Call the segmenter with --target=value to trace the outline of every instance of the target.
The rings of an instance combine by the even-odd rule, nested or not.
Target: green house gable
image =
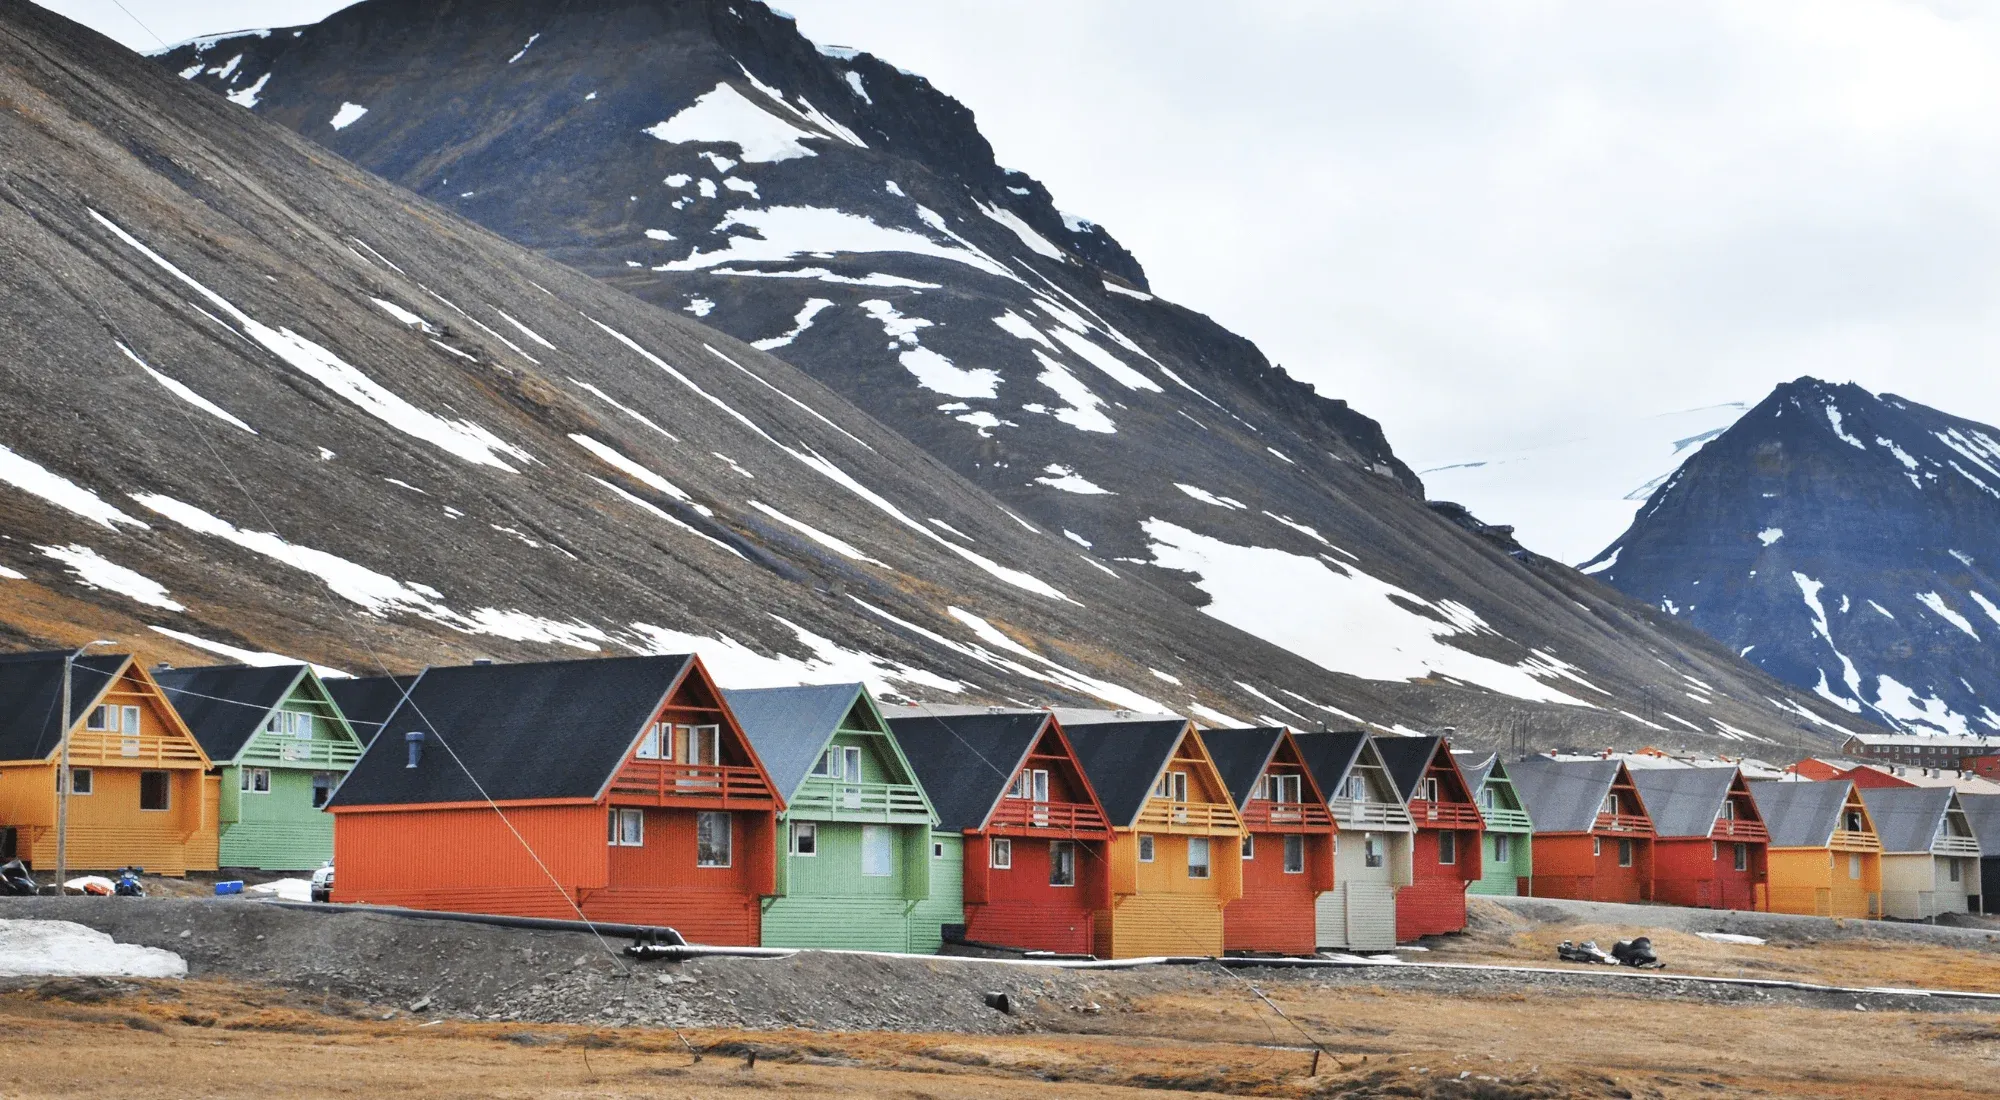
[[[1515,896],[1519,891],[1519,882],[1532,877],[1532,823],[1498,754],[1483,758],[1461,753],[1458,760],[1486,826],[1483,844],[1482,877],[1468,885],[1469,893],[1493,896]]]

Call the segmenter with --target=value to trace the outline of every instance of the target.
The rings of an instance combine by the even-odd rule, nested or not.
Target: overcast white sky
[[[1043,179],[1064,208],[1103,223],[1144,262],[1157,290],[1256,340],[1278,363],[1383,421],[1397,450],[1419,467],[1574,434],[1589,422],[1760,398],[1774,383],[1807,373],[1893,392],[1988,422],[2000,422],[2000,278],[2000,5],[1849,0],[1714,2],[1313,0],[780,0],[815,40],[860,47],[924,75],[972,108],[1003,162]],[[325,0],[123,0],[168,42],[219,29],[310,21],[345,5]],[[138,48],[156,44],[109,0],[43,0]]]

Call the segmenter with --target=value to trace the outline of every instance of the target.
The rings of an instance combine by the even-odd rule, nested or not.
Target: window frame
[[[1490,833],[1493,840],[1493,860],[1497,863],[1511,863],[1511,848],[1512,838],[1510,834],[1502,833]]]
[[[1733,863],[1735,871],[1744,872],[1749,871],[1749,844],[1739,842],[1734,845]]]
[[[113,704],[98,704],[86,715],[85,730],[89,732],[121,732],[112,724],[102,724],[108,722],[116,711]]]
[[[1213,864],[1213,853],[1210,838],[1203,836],[1188,836],[1186,840],[1187,877],[1192,880],[1207,880],[1212,878]],[[1197,864],[1195,857],[1198,845],[1201,853],[1201,862]]]
[[[1255,857],[1255,834],[1246,831],[1242,836],[1241,859],[1245,861],[1253,861]]]
[[[163,769],[145,769],[140,771],[139,794],[139,811],[146,813],[163,813],[172,811],[172,771]],[[150,807],[146,805],[147,784],[150,777],[157,777],[154,781],[160,785],[159,789],[163,797],[161,805]]]
[[[789,836],[790,855],[802,858],[816,858],[818,854],[817,839],[817,823],[809,821],[794,821],[790,823]]]
[[[1151,834],[1140,834],[1137,839],[1137,858],[1139,863],[1155,863],[1157,854],[1157,845],[1156,838]]]
[[[996,837],[989,840],[989,868],[996,870],[1012,870],[1012,845],[1011,838],[1003,837]]]
[[[86,767],[73,767],[69,768],[70,776],[70,787],[68,795],[78,797],[90,797],[94,791],[94,776],[93,769]],[[82,788],[78,789],[76,781],[80,776],[83,780]]]
[[[1441,866],[1456,866],[1456,832],[1448,830],[1437,833],[1438,853],[1438,861]]]
[[[268,795],[272,793],[273,780],[271,768],[266,767],[245,767],[240,769],[240,793],[246,794]],[[261,788],[256,784],[261,781]]]
[[[894,842],[895,838],[892,825],[864,824],[861,828],[860,872],[862,876],[880,878],[893,877],[895,873]],[[876,854],[880,856],[880,870],[870,870],[871,837],[876,837],[879,850]]]
[[[1387,866],[1387,855],[1386,848],[1380,844],[1375,833],[1363,833],[1363,854],[1364,868],[1371,869],[1379,869]]]
[[[608,817],[608,847],[631,847],[644,848],[644,811],[639,809],[612,807]],[[636,830],[627,830],[627,822],[636,822]]]
[[[696,867],[702,869],[729,869],[733,867],[734,831],[733,813],[729,811],[696,811]],[[705,825],[712,826],[719,819],[722,826],[720,845],[722,857],[719,862],[712,859],[703,849],[702,831]]]
[[[1419,780],[1416,800],[1434,802],[1440,801],[1440,785],[1437,777],[1425,777]]]
[[[1049,887],[1054,888],[1074,888],[1077,884],[1077,844],[1073,841],[1055,840],[1049,842]],[[1066,881],[1059,881],[1059,871],[1067,869]]]
[[[643,760],[654,761],[662,759],[662,727],[666,728],[668,734],[665,740],[671,742],[671,723],[652,722],[642,734],[634,755],[634,760]]]
[[[339,783],[339,773],[331,772],[314,772],[312,776],[312,808],[323,809],[330,800]],[[325,781],[323,786],[321,780]]]
[[[1636,842],[1630,839],[1620,839],[1618,843],[1618,867],[1623,868],[1634,868],[1636,861]]]
[[[1305,837],[1300,834],[1287,834],[1283,836],[1282,874],[1303,874],[1305,870]]]
[[[683,740],[686,748],[684,763],[699,766],[721,766],[720,741],[721,726],[717,724],[676,724],[675,731],[677,740]],[[702,759],[704,749],[712,749],[713,760]]]
[[[848,783],[859,783],[863,781],[863,764],[862,749],[857,746],[844,745],[840,747],[842,754],[842,781]]]

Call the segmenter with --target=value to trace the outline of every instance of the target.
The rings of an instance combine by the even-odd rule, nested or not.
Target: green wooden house
[[[1532,823],[1498,755],[1453,751],[1486,824],[1481,877],[1467,885],[1468,894],[1518,896],[1520,883],[1532,877]]]
[[[333,857],[333,819],[321,810],[364,748],[319,677],[305,664],[260,667],[236,665],[154,670],[154,677],[204,749],[221,778],[218,865],[273,871],[310,870]]]
[[[937,814],[867,689],[857,684],[724,691],[724,697],[786,803],[777,831],[776,894],[763,902],[762,944],[772,946],[934,953],[941,947],[943,925],[962,925],[962,837],[939,832]]]

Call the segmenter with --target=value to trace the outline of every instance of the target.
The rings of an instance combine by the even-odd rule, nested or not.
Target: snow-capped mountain
[[[1420,456],[1412,461],[1432,497],[1462,503],[1478,515],[1502,518],[1526,548],[1565,562],[1582,562],[1627,528],[1639,509],[1693,451],[1725,431],[1749,406],[1735,402],[1646,416],[1575,424],[1531,445],[1473,456],[1455,455]]]
[[[1688,460],[1650,499],[1628,530],[1582,570],[1703,629],[1768,671],[1857,715],[1914,732],[2000,733],[2000,715],[1991,704],[2000,694],[2000,431],[1891,395],[1804,378],[1784,385]]]

